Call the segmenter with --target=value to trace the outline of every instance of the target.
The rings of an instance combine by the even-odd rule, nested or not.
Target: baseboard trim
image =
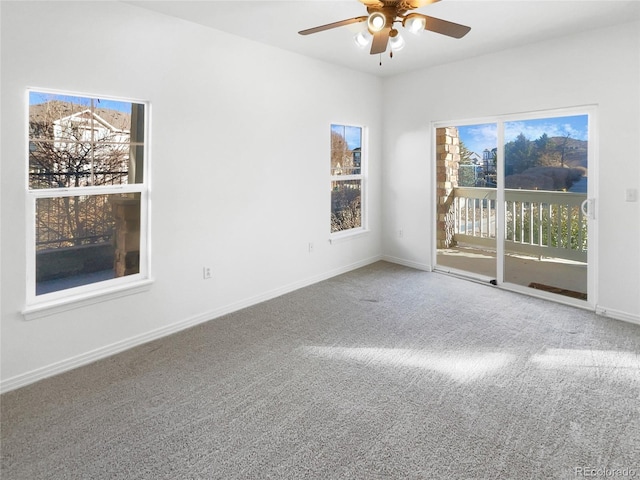
[[[595,310],[597,314],[609,318],[635,324],[640,325],[640,315],[637,315],[626,312],[608,308],[598,305],[597,305]]]
[[[427,271],[432,271],[445,274],[466,280],[482,284],[487,284],[490,278],[481,276],[479,277],[467,274],[469,272],[458,271],[454,269],[442,270],[429,265],[411,261],[396,257],[387,255],[383,255],[382,260],[409,267]],[[503,285],[503,289],[555,302],[593,311],[594,307],[589,305],[583,301],[568,298],[564,299],[559,295],[544,294],[544,292],[530,292],[531,289],[505,288]],[[596,314],[609,318],[634,324],[640,325],[640,315],[633,314],[623,311],[607,308],[596,304],[595,309]]]
[[[405,266],[429,272],[433,271],[432,265],[425,264],[388,255],[382,255],[381,259],[388,262]]]
[[[316,283],[371,264],[383,259],[382,256],[376,256],[334,269],[263,293],[174,323],[79,355],[12,377],[0,382],[0,393],[5,393],[94,362],[149,342],[215,319],[234,312],[277,297]]]

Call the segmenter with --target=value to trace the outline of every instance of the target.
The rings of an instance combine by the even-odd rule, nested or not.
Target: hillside
[[[588,168],[588,155],[587,157],[588,142],[584,140],[579,140],[570,138],[558,137],[551,137],[548,142],[555,146],[560,151],[563,144],[565,144],[565,166],[572,167],[579,167]]]

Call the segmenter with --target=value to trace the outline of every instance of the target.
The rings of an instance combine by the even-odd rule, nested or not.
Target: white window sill
[[[342,242],[355,239],[369,234],[371,230],[363,229],[355,229],[336,233],[330,235],[329,242],[332,244],[342,243]]]
[[[122,297],[143,292],[149,290],[154,281],[153,279],[144,279],[138,281],[100,290],[52,300],[30,305],[24,308],[22,312],[25,320],[32,320],[56,314]]]

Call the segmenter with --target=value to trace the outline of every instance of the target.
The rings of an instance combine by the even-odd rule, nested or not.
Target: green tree
[[[534,141],[536,150],[539,152],[543,152],[548,148],[550,139],[546,133],[543,133],[538,139]]]
[[[460,159],[460,164],[471,164],[472,160],[471,155],[472,157],[473,152],[469,150],[462,140],[459,141]]]
[[[460,157],[458,173],[458,186],[471,187],[476,186],[476,174],[475,165],[473,164],[472,157],[473,152],[468,149],[462,140],[459,141],[459,153]]]
[[[507,174],[518,174],[536,165],[535,144],[525,137],[524,133],[520,133],[515,140],[505,144],[505,163],[507,171]]]

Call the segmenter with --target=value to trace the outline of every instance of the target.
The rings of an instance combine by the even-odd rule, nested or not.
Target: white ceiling
[[[366,14],[366,9],[359,1],[311,0],[276,1],[265,0],[251,1],[184,0],[178,1],[156,0],[126,1],[140,7],[176,17],[270,45],[374,75],[388,76],[579,32],[640,19],[640,0],[445,0],[420,8],[417,12],[472,27],[471,31],[460,40],[425,31],[419,37],[401,30],[407,46],[392,58],[386,53],[380,58],[356,47],[353,41],[355,33],[365,28],[363,23],[341,27],[307,36],[300,36],[297,31]]]

